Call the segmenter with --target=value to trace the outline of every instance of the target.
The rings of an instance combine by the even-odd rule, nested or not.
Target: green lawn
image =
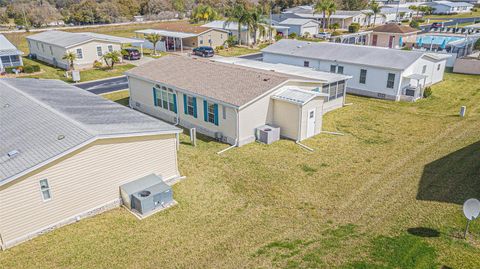
[[[477,11],[466,13],[462,13],[450,15],[438,15],[434,14],[426,16],[424,16],[425,19],[430,18],[443,18],[447,19],[454,18],[469,18],[480,17],[480,10],[477,10]]]
[[[253,143],[217,156],[216,152],[229,146],[201,137],[196,148],[190,146],[186,135],[180,135],[179,163],[181,174],[188,178],[174,186],[174,195],[179,205],[140,221],[121,208],[67,226],[0,253],[0,268],[303,268],[433,268],[480,268],[480,220],[472,223],[468,241],[460,239],[465,223],[460,204],[467,198],[480,196],[480,94],[479,77],[447,73],[444,82],[433,86],[433,96],[415,103],[402,103],[352,96],[346,97],[351,105],[326,114],[324,118],[324,130],[342,132],[344,136],[321,134],[303,142],[315,152],[308,152],[291,141],[285,140],[269,145]],[[461,119],[457,115],[461,105],[467,105],[467,117]],[[124,100],[126,96],[116,94],[112,99]]]
[[[235,46],[230,48],[218,51],[215,53],[218,55],[226,57],[234,57],[261,52],[259,51],[269,45],[265,43],[266,44],[261,44],[257,47],[255,48],[239,47]]]

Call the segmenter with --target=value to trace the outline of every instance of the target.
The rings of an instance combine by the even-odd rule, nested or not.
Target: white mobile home
[[[311,78],[231,64],[216,62],[209,60],[170,55],[166,56],[133,69],[125,73],[129,80],[130,96],[130,104],[133,108],[167,121],[177,123],[186,128],[195,128],[198,132],[236,146],[240,146],[255,141],[257,128],[266,125],[279,127],[281,136],[298,141],[302,140],[317,134],[321,131],[323,113],[327,108],[332,109],[329,102],[336,103],[338,107],[343,106],[347,76],[338,75],[334,77],[327,75],[329,82],[320,78]]]
[[[0,34],[0,71],[2,71],[6,68],[9,67],[13,67],[22,66],[23,62],[21,56],[23,53],[16,48],[4,35]]]
[[[177,137],[180,129],[148,116],[57,80],[15,79],[0,79],[0,120],[2,127],[0,134],[0,204],[0,248],[5,249],[56,228],[121,205],[120,187],[126,183],[133,182],[147,176],[154,177],[158,180],[177,180],[180,176],[177,164]]]
[[[289,28],[288,32],[290,33],[288,34],[295,33],[299,36],[309,35],[312,36],[318,34],[320,26],[320,25],[317,21],[310,19],[302,19],[290,18],[279,22],[279,24],[277,25],[287,27]]]
[[[432,13],[435,14],[447,14],[466,13],[471,12],[472,9],[474,5],[464,2],[439,1],[434,1],[432,2],[428,2],[423,5],[426,5],[431,7],[434,9]]]
[[[76,56],[74,63],[75,68],[91,68],[95,61],[102,61],[102,56],[109,52],[122,50],[122,44],[142,43],[142,40],[85,32],[81,33],[75,33],[59,31],[46,31],[33,35],[27,36],[27,40],[30,52],[30,54],[39,60],[60,68],[69,69],[69,65],[68,61],[61,58],[68,52],[73,52]]]
[[[271,40],[277,34],[274,26],[271,30],[266,29],[265,35],[262,35],[259,30],[256,34],[251,30],[249,34],[246,26],[242,25],[240,28],[240,43],[244,45],[251,45],[254,41],[261,42]],[[238,34],[239,32],[238,27],[238,23],[234,22],[228,23],[222,20],[216,20],[203,25],[202,27],[220,30],[227,31],[229,36],[233,36],[238,39]],[[264,27],[268,28],[268,25],[264,25]]]
[[[280,41],[262,50],[263,56],[263,61],[271,63],[281,63],[300,66],[304,66],[304,62],[309,62],[309,66],[317,70],[349,75],[353,77],[349,82],[347,90],[350,93],[391,100],[414,100],[422,97],[424,87],[438,82],[442,80],[446,62],[448,55],[411,51],[406,51],[375,47],[323,42],[308,42],[293,40],[280,40]]]

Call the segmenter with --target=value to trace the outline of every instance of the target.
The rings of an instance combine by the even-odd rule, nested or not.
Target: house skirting
[[[1,247],[2,250],[9,248],[34,238],[38,236],[49,232],[53,230],[61,227],[78,221],[82,219],[94,216],[107,211],[122,206],[122,200],[123,199],[119,198],[99,206],[88,210],[79,214],[70,217],[33,232],[9,241],[3,243]]]
[[[398,101],[399,99],[399,97],[395,95],[384,94],[382,93],[353,88],[347,87],[347,93],[355,95],[370,97],[381,99],[391,100]]]

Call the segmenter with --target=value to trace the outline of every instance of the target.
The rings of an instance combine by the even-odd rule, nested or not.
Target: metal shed
[[[161,177],[154,174],[149,175],[125,184],[120,187],[121,196],[126,207],[133,211],[135,211],[142,215],[145,215],[159,208],[165,208],[173,204],[174,204],[172,188],[163,181]]]

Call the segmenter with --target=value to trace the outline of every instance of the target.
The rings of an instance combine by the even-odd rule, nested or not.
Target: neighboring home
[[[143,42],[135,39],[119,37],[108,35],[86,32],[82,32],[76,33],[51,30],[31,35],[26,37],[28,43],[30,54],[37,59],[57,67],[69,70],[70,66],[68,61],[61,58],[68,52],[73,52],[76,56],[74,63],[75,68],[90,68],[95,61],[102,61],[102,56],[108,52],[119,51],[122,49],[122,45],[137,42]]]
[[[234,22],[227,23],[223,20],[216,20],[203,25],[201,26],[203,27],[228,31],[229,36],[234,36],[238,40],[238,23]],[[282,27],[266,25],[263,25],[265,31],[263,35],[260,30],[256,32],[256,38],[257,42],[261,42],[271,40],[277,35],[277,28],[282,29],[288,30],[288,27]],[[240,38],[241,44],[245,45],[249,45],[253,44],[255,38],[255,34],[252,30],[249,35],[247,26],[241,26],[240,30],[241,32]]]
[[[137,16],[133,16],[133,21],[136,22],[143,22],[145,21],[145,17],[142,15],[135,15]]]
[[[330,104],[324,107],[326,102],[332,102],[333,106],[341,107],[344,103],[347,76],[333,76],[326,74],[324,79],[319,71],[316,78],[295,75],[230,64],[199,58],[192,58],[184,56],[168,55],[125,72],[129,82],[131,107],[169,122],[174,122],[186,128],[195,128],[198,132],[232,145],[239,146],[255,141],[257,128],[267,125],[279,127],[281,136],[297,141],[303,140],[319,133],[322,128],[322,116],[326,109],[333,109]],[[305,68],[304,73],[311,69]]]
[[[9,67],[13,67],[22,66],[23,64],[22,58],[21,56],[23,53],[16,48],[4,35],[0,34],[0,71],[2,71],[6,68]]]
[[[428,2],[424,4],[433,8],[432,14],[447,14],[466,13],[471,12],[473,5],[469,3],[463,2],[440,1],[439,1],[435,1],[431,2]]]
[[[375,46],[393,48],[400,48],[407,44],[416,44],[417,33],[421,32],[421,30],[405,25],[395,23],[387,24],[373,28],[371,36],[370,45]]]
[[[370,14],[368,10],[356,11],[338,10],[330,16],[329,25],[337,23],[341,29],[347,30],[351,23],[358,23],[361,27],[365,27],[373,24],[375,15]],[[310,12],[306,13],[287,13],[277,14],[271,17],[280,22],[286,19],[291,18],[295,18],[312,19],[317,21],[321,24],[323,21],[323,13],[315,13]],[[376,17],[375,24],[378,25],[385,23],[387,19],[384,14],[377,14]]]
[[[263,61],[271,63],[280,63],[303,66],[304,62],[309,62],[309,66],[317,70],[349,75],[353,77],[349,82],[347,92],[360,95],[393,100],[414,100],[422,97],[424,87],[442,81],[446,60],[450,56],[416,51],[406,51],[375,47],[325,42],[308,42],[293,40],[281,40],[276,43],[263,49]]]
[[[385,6],[381,7],[381,13],[388,17],[387,22],[390,21],[397,21],[408,20],[412,19],[415,14],[416,16],[416,11],[412,10],[411,9],[407,7],[388,6]]]
[[[480,5],[480,0],[449,0],[452,2],[463,2],[471,4],[475,6],[476,5]]]
[[[75,222],[85,217],[91,216],[121,205],[120,186],[152,174],[158,179],[174,181],[180,178],[177,162],[177,146],[180,129],[148,116],[57,80],[15,79],[0,79],[0,120],[2,127],[0,134],[0,224],[0,247],[5,249],[61,226]]]
[[[295,33],[298,36],[303,36],[307,35],[312,36],[318,34],[320,26],[320,23],[314,20],[310,19],[304,19],[290,18],[279,22],[278,26],[282,26],[290,28],[288,29],[289,34]]]
[[[135,31],[136,37],[138,38],[145,39],[146,35],[151,34],[157,34],[161,36],[161,41],[157,43],[157,48],[163,51],[183,51],[183,49],[190,49],[202,46],[209,46],[213,48],[224,45],[228,37],[229,33],[227,30],[205,27],[196,25],[183,21],[177,21],[173,22],[168,22],[157,25],[155,29],[148,29]],[[153,48],[153,44],[146,40],[145,41],[145,48]]]

